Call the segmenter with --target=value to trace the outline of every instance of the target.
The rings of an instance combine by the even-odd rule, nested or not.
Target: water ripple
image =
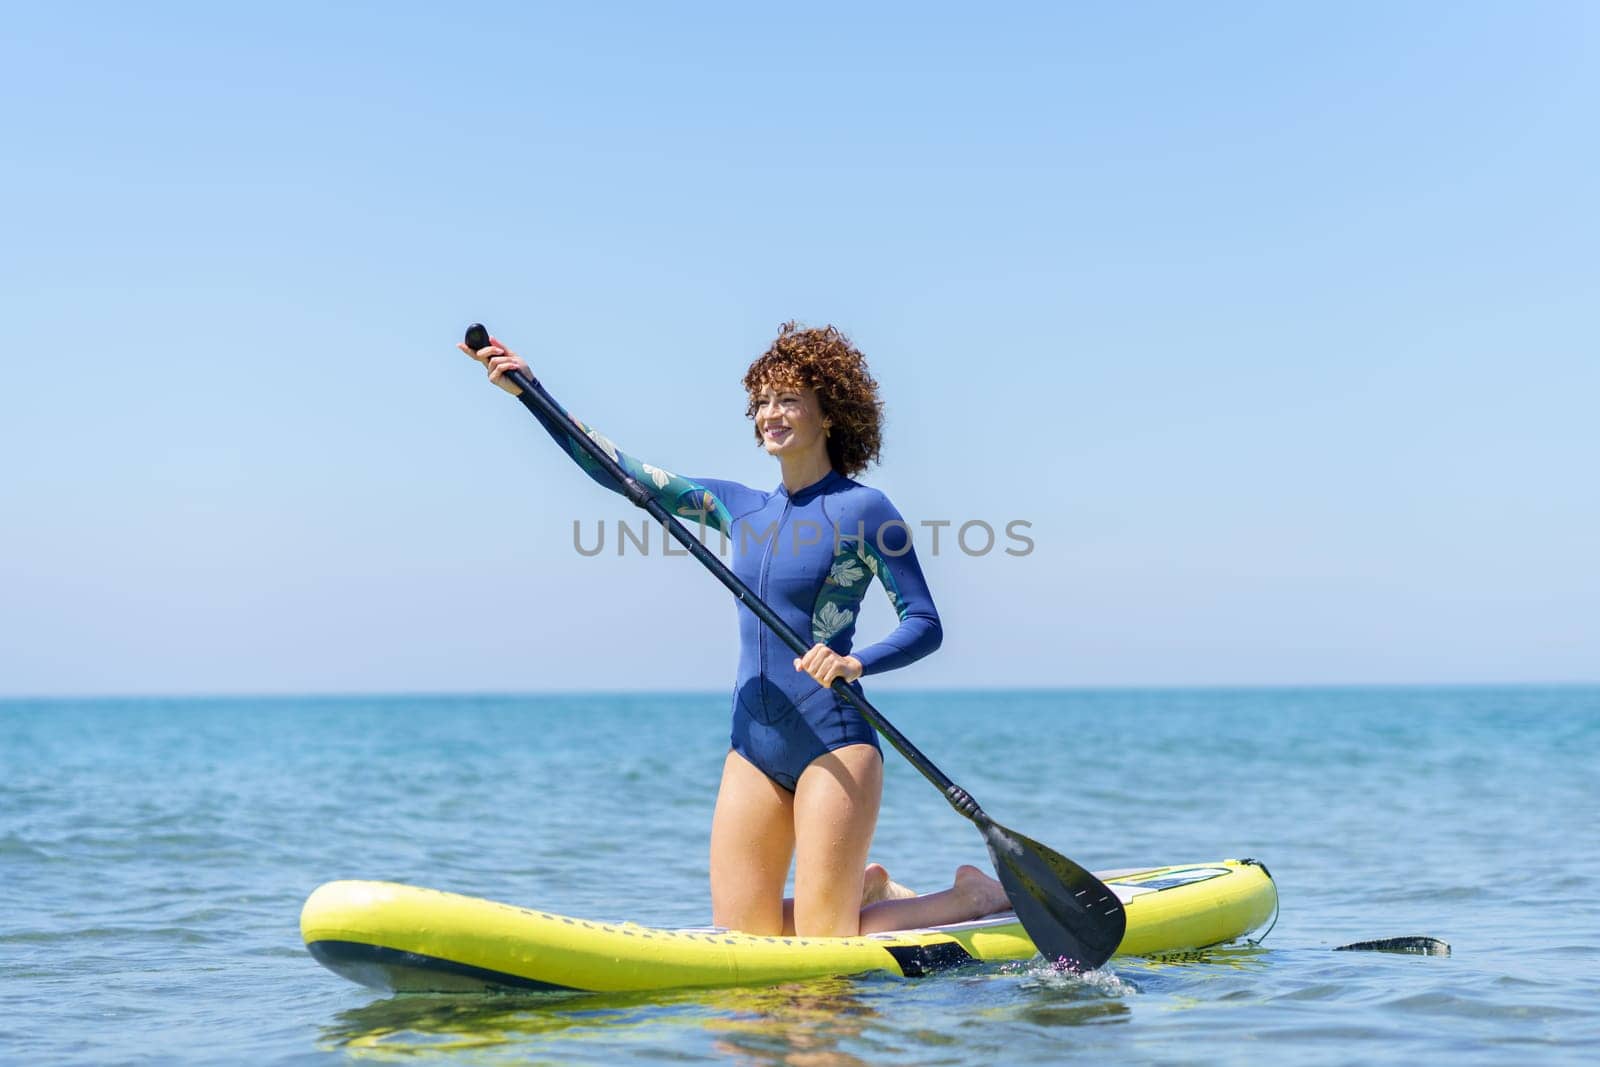
[[[1053,1062],[1069,1057],[1170,1064],[1261,1062],[1589,1063],[1600,1048],[1600,947],[1592,938],[1600,859],[1580,845],[1592,836],[1593,752],[1600,751],[1600,690],[1286,690],[885,695],[885,710],[1001,820],[1097,868],[1257,854],[1279,881],[1283,916],[1267,943],[1113,964],[1088,976],[1060,975],[1042,964],[978,966],[915,982],[874,978],[646,996],[384,998],[330,976],[305,954],[295,926],[301,901],[319,882],[342,877],[392,878],[588,916],[684,925],[707,921],[705,839],[727,729],[721,696],[18,702],[0,705],[0,751],[14,757],[0,786],[0,941],[5,947],[0,1059],[22,1063],[411,1061],[583,1063],[717,1061],[762,1064]],[[982,840],[892,754],[875,853],[904,882],[929,891],[947,885],[957,863],[983,861]],[[1456,950],[1448,959],[1328,951],[1337,944],[1410,932],[1445,938]]]

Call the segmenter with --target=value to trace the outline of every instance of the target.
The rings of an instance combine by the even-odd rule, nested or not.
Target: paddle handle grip
[[[482,323],[472,323],[465,332],[464,343],[475,353],[492,344],[493,340],[487,328]],[[525,393],[538,383],[531,376],[515,370],[502,376]]]
[[[770,628],[797,656],[803,656],[811,647],[689,530],[670,516],[655,498],[611,458],[586,432],[574,426],[573,440],[613,479],[631,502],[651,515],[731,592],[735,598]],[[990,821],[973,797],[956,785],[877,709],[841,679],[836,679],[830,688],[859,711],[925,778],[938,787],[958,813],[982,826]],[[559,424],[571,421],[538,381],[520,372],[505,376],[522,390],[517,399],[531,411]],[[474,323],[466,330],[465,343],[475,352],[491,344],[489,332],[481,323]]]

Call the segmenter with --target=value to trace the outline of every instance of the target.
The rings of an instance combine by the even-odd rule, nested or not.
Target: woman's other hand
[[[823,687],[830,687],[835,679],[842,678],[847,682],[854,682],[862,676],[863,666],[854,656],[841,656],[825,644],[815,644],[804,656],[794,660],[795,670],[807,672]]]
[[[475,352],[464,343],[459,343],[456,348],[485,367],[492,383],[514,396],[519,396],[522,390],[507,379],[506,375],[513,371],[530,372],[527,363],[491,336],[489,346]]]

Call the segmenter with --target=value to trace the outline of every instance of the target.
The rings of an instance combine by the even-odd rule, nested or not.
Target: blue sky
[[[948,631],[940,654],[882,685],[981,686],[1574,681],[1600,676],[1596,210],[1599,15],[1586,3],[1237,5],[809,6],[778,12],[728,6],[467,4],[38,6],[10,13],[0,49],[6,115],[0,397],[0,694],[723,688],[734,670],[734,608],[691,560],[577,555],[571,522],[630,519],[451,347],[475,318],[525,352],[554,394],[636,454],[679,470],[775,484],[743,421],[739,376],[785,318],[840,325],[867,351],[890,405],[884,466],[868,475],[910,518],[1032,522],[1032,555],[923,555]],[[893,621],[874,593],[862,636]]]

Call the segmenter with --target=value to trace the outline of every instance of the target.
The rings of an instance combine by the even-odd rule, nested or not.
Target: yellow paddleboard
[[[845,938],[767,937],[706,928],[672,930],[588,921],[456,894],[386,882],[338,881],[323,885],[308,898],[301,915],[301,933],[311,954],[333,972],[370,987],[403,992],[453,992],[498,990],[625,991],[766,984],[807,978],[879,972],[911,978],[976,960],[1022,960],[1035,956],[1034,945],[1011,913],[949,926]],[[1256,930],[1274,914],[1278,895],[1267,869],[1253,860],[1225,860],[1213,863],[1121,870],[1100,876],[1125,904],[1128,925],[1118,955],[1159,955],[1226,943]]]

